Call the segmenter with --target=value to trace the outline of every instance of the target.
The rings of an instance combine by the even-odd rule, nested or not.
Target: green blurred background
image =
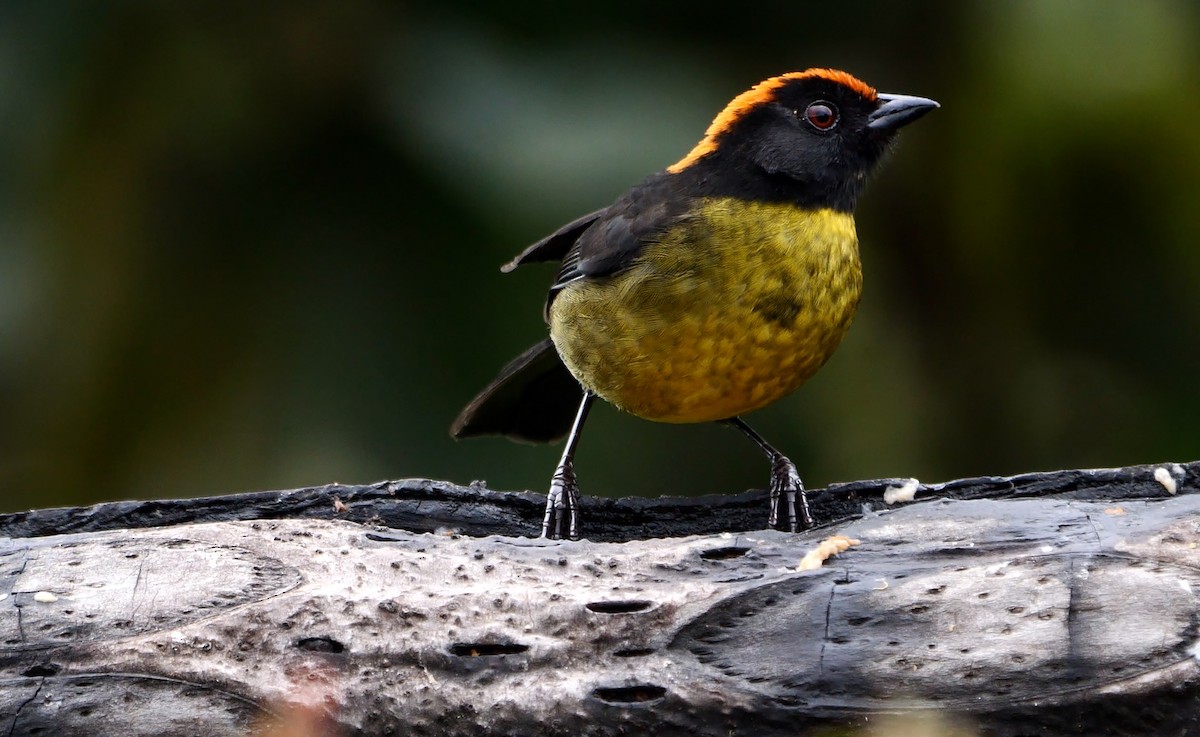
[[[810,486],[877,476],[953,477],[1200,458],[1200,293],[1200,5],[1182,0],[860,3],[457,3],[50,3],[8,0],[0,12],[0,510],[135,497],[170,497],[420,476],[543,490],[560,450],[487,439],[456,443],[446,435],[452,417],[505,361],[546,334],[539,315],[550,267],[500,275],[498,266],[530,242],[685,154],[725,102],[763,77],[815,65],[843,67],[885,91],[933,96],[944,107],[911,127],[859,206],[866,290],[859,318],[827,369],[796,395],[751,417],[760,431],[793,456]],[[611,495],[733,492],[765,484],[768,467],[749,443],[720,426],[657,426],[600,406],[593,414],[577,461],[585,493]]]

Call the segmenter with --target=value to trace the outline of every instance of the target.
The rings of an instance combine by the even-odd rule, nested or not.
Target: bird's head
[[[881,93],[846,72],[829,69],[810,69],[767,79],[734,99],[713,121],[702,140],[687,156],[666,170],[678,174],[693,167],[745,175],[761,173],[794,181],[813,201],[829,200],[831,205],[851,208],[869,171],[879,160],[900,128],[939,106],[931,99]]]

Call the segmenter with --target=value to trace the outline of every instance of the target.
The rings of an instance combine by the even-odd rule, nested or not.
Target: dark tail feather
[[[503,435],[518,441],[544,443],[560,439],[568,433],[582,397],[582,388],[561,361],[550,339],[546,339],[520,355],[503,368],[497,377],[467,405],[452,424],[450,432],[453,437],[460,438],[488,435]]]

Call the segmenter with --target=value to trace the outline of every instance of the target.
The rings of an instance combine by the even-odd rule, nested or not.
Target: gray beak
[[[938,103],[931,99],[921,97],[891,94],[878,94],[879,107],[868,116],[867,129],[884,132],[893,131],[917,119],[933,109],[940,107]]]

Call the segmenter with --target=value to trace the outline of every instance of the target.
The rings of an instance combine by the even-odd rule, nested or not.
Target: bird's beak
[[[893,131],[917,119],[933,109],[940,107],[938,103],[931,99],[921,97],[891,94],[878,94],[879,107],[867,117],[867,129],[884,132]]]

